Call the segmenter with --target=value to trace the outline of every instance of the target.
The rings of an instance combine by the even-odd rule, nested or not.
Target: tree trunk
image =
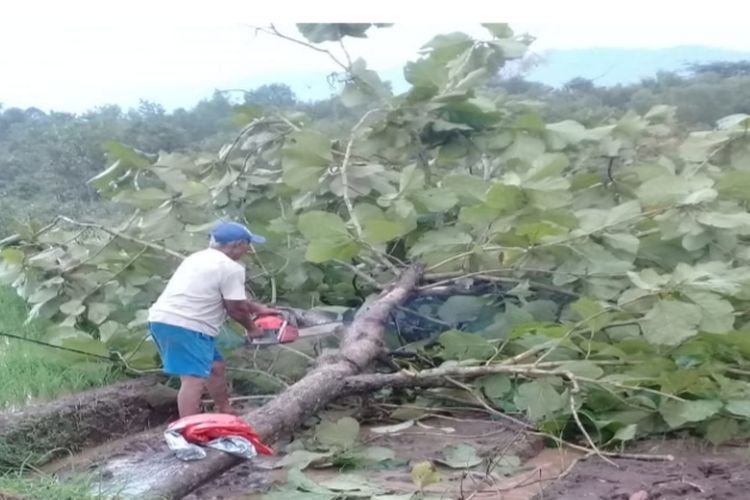
[[[108,441],[128,434],[137,433],[151,426],[159,425],[174,417],[176,391],[159,384],[156,377],[147,377],[87,391],[45,403],[32,404],[17,412],[0,414],[0,468],[16,469],[22,463],[29,465],[40,465],[57,457]]]
[[[383,338],[384,324],[391,310],[405,301],[415,287],[421,272],[419,268],[410,268],[367,309],[360,312],[344,333],[341,348],[337,354],[320,358],[316,367],[303,378],[264,406],[243,416],[257,431],[264,441],[272,443],[280,436],[293,430],[304,420],[344,393],[345,378],[360,373],[384,350]],[[178,499],[207,481],[242,461],[230,455],[210,450],[206,458],[192,462],[183,462],[177,459],[164,443],[162,438],[157,442],[131,443],[129,447],[135,450],[127,456],[105,462],[100,469],[101,476],[108,479],[96,486],[97,490],[126,497]]]

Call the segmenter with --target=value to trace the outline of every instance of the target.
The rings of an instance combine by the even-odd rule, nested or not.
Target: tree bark
[[[405,301],[414,289],[421,274],[421,268],[414,267],[406,270],[390,289],[384,290],[368,309],[362,310],[344,332],[341,348],[337,354],[320,358],[316,367],[303,378],[264,406],[243,416],[256,430],[264,441],[270,443],[300,425],[305,418],[315,413],[331,401],[344,394],[346,377],[361,373],[384,349],[383,339],[384,325],[391,310]],[[131,443],[132,452],[104,463],[100,469],[104,482],[95,486],[98,490],[125,497],[175,499],[180,498],[207,481],[237,464],[242,460],[230,455],[210,450],[206,458],[193,462],[183,462],[177,459],[160,438],[158,443]]]
[[[162,424],[175,415],[176,391],[159,384],[157,377],[145,377],[87,391],[48,402],[29,405],[20,411],[0,415],[0,468],[16,469],[22,463],[38,466],[59,456],[130,434],[140,432],[151,426]]]

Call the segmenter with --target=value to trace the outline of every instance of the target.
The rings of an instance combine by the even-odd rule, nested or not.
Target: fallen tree
[[[404,301],[416,286],[421,273],[419,267],[412,267],[405,271],[397,281],[374,301],[368,309],[359,314],[345,330],[340,350],[335,354],[320,358],[316,367],[300,380],[267,404],[245,415],[245,419],[256,429],[263,440],[271,442],[300,425],[305,418],[315,413],[331,401],[345,394],[345,385],[348,377],[363,372],[372,361],[384,352],[383,345],[384,323],[393,308]],[[110,491],[122,495],[144,498],[180,498],[205,482],[227,470],[242,460],[227,454],[212,452],[204,459],[196,462],[180,462],[160,439],[160,443],[129,443],[130,449],[137,449],[141,444],[146,446],[148,451],[131,453],[127,458],[127,467],[120,457],[98,468],[107,482],[96,486],[97,490]]]

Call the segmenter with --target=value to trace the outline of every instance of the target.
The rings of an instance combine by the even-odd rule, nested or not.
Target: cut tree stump
[[[338,397],[345,395],[345,378],[363,372],[373,360],[384,352],[383,336],[384,324],[393,308],[404,302],[414,289],[421,274],[421,268],[414,267],[406,270],[397,281],[366,308],[360,311],[345,331],[340,349],[336,354],[319,358],[316,367],[303,378],[265,405],[243,416],[254,427],[265,442],[273,443],[279,437],[294,430],[307,418]],[[207,458],[191,462],[179,461],[167,447],[162,437],[157,438],[151,433],[129,443],[126,449],[118,450],[114,458],[105,459],[97,469],[103,480],[95,486],[96,491],[121,498],[164,499],[180,499],[199,486],[241,462],[239,458],[209,449]]]
[[[176,391],[160,384],[157,377],[147,377],[139,379],[127,381],[61,398],[51,402],[32,404],[19,411],[0,414],[0,468],[16,469],[22,464],[37,466],[64,455],[161,424],[174,417],[176,413]]]

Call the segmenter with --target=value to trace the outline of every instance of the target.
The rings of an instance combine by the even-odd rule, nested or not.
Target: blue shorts
[[[149,327],[151,335],[155,342],[162,361],[164,373],[179,376],[192,376],[206,378],[210,376],[213,362],[224,360],[216,347],[214,337],[198,332],[180,327],[162,323],[150,322]]]

